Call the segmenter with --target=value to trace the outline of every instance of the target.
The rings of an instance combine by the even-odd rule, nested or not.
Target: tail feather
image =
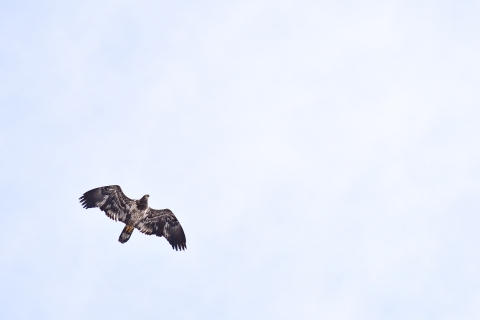
[[[133,227],[126,225],[119,237],[118,241],[122,243],[124,243],[128,241],[132,233],[133,233],[134,227]]]

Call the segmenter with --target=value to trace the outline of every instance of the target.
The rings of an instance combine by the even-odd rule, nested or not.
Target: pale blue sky
[[[241,2],[147,1],[3,1],[0,5],[0,196],[2,227],[0,234],[0,319],[14,319],[470,319],[480,319],[480,199],[480,106],[480,4],[473,1],[325,1],[245,1]],[[171,208],[186,231],[188,251],[175,253],[164,239],[134,233],[124,246],[117,241],[123,225],[113,222],[97,209],[83,210],[77,200],[88,189],[118,183],[131,199],[149,193],[152,208]]]

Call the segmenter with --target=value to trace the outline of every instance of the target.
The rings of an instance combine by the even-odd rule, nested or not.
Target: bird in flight
[[[181,225],[171,210],[167,209],[156,210],[149,207],[148,202],[149,194],[145,195],[139,200],[134,200],[127,197],[118,185],[112,185],[96,188],[86,192],[79,198],[80,202],[85,209],[98,207],[105,212],[108,217],[116,221],[120,221],[126,224],[119,238],[119,242],[124,243],[128,241],[135,228],[141,232],[148,235],[154,234],[160,237],[164,236],[170,244],[174,250],[186,250],[186,238]]]

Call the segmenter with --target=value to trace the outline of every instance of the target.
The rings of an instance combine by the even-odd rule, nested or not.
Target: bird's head
[[[149,194],[145,195],[139,200],[138,209],[143,210],[144,210],[148,208],[148,201],[149,195],[147,195]]]

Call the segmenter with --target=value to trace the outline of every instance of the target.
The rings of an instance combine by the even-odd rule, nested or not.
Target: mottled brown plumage
[[[175,250],[186,250],[186,238],[182,227],[171,210],[165,209],[158,210],[150,208],[148,204],[149,195],[145,195],[139,200],[133,200],[125,196],[119,185],[113,185],[111,186],[105,186],[87,191],[80,198],[80,202],[84,208],[92,208],[96,207],[105,212],[108,217],[116,221],[120,221],[126,224],[119,238],[119,242],[124,243],[128,241],[135,228],[139,229],[143,233],[149,235],[155,234],[160,237],[164,236]]]

